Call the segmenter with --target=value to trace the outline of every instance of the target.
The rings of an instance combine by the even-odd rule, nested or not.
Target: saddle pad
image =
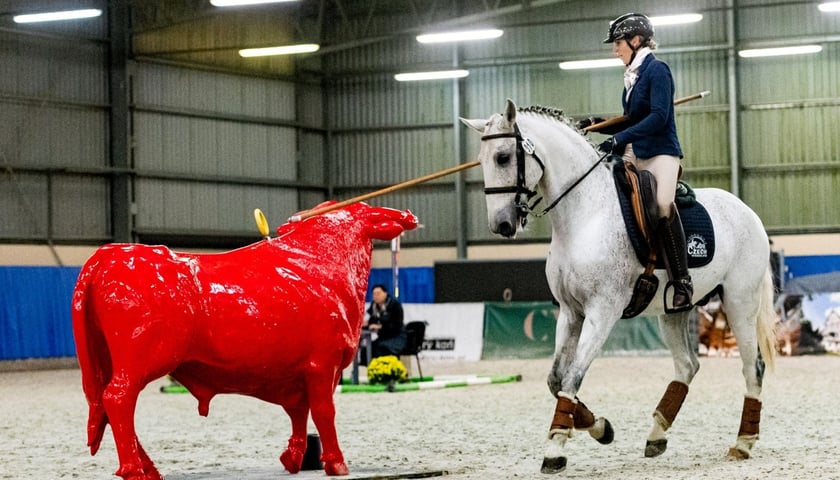
[[[715,249],[715,239],[713,225],[707,211],[703,205],[688,198],[681,198],[677,204],[686,239],[688,264],[689,268],[696,268],[704,266],[711,262]],[[626,180],[619,177],[624,175],[624,168],[613,167],[613,171],[617,189],[619,202],[626,229],[639,262],[644,266],[647,262],[649,254],[649,249],[635,220],[629,195],[626,189]],[[657,255],[656,269],[665,269],[662,255]]]

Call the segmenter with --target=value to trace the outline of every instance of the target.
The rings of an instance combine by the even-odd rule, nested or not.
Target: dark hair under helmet
[[[608,36],[602,43],[612,43],[617,40],[622,39],[629,39],[637,35],[647,39],[654,37],[654,28],[649,18],[643,14],[635,13],[627,13],[616,18],[610,25]]]

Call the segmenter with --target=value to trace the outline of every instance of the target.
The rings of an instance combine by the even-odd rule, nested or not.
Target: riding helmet
[[[602,43],[612,43],[617,40],[622,39],[628,40],[637,35],[641,36],[644,39],[651,39],[654,35],[654,28],[649,18],[643,14],[635,13],[628,13],[620,16],[611,22],[607,38]]]

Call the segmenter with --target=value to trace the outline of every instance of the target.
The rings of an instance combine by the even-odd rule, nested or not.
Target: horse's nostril
[[[498,233],[505,237],[512,237],[515,232],[515,227],[511,223],[507,222],[501,222],[498,227]]]

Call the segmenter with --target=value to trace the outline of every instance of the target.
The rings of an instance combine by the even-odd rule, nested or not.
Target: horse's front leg
[[[690,311],[659,316],[659,325],[666,344],[671,352],[675,369],[675,378],[667,387],[653,414],[653,425],[646,442],[645,457],[654,457],[663,453],[667,447],[667,439],[665,433],[672,425],[684,401],[691,381],[699,370],[699,362],[695,351],[690,342],[688,324]]]
[[[567,460],[563,455],[563,448],[573,429],[588,430],[591,436],[603,444],[611,443],[614,436],[612,428],[605,418],[596,418],[592,413],[576,396],[586,372],[605,341],[614,321],[609,321],[602,325],[598,322],[592,321],[584,323],[584,317],[576,313],[565,305],[561,305],[557,323],[556,344],[554,364],[548,379],[549,390],[558,399],[548,436],[548,444],[541,471],[545,473],[560,473],[566,468]]]

